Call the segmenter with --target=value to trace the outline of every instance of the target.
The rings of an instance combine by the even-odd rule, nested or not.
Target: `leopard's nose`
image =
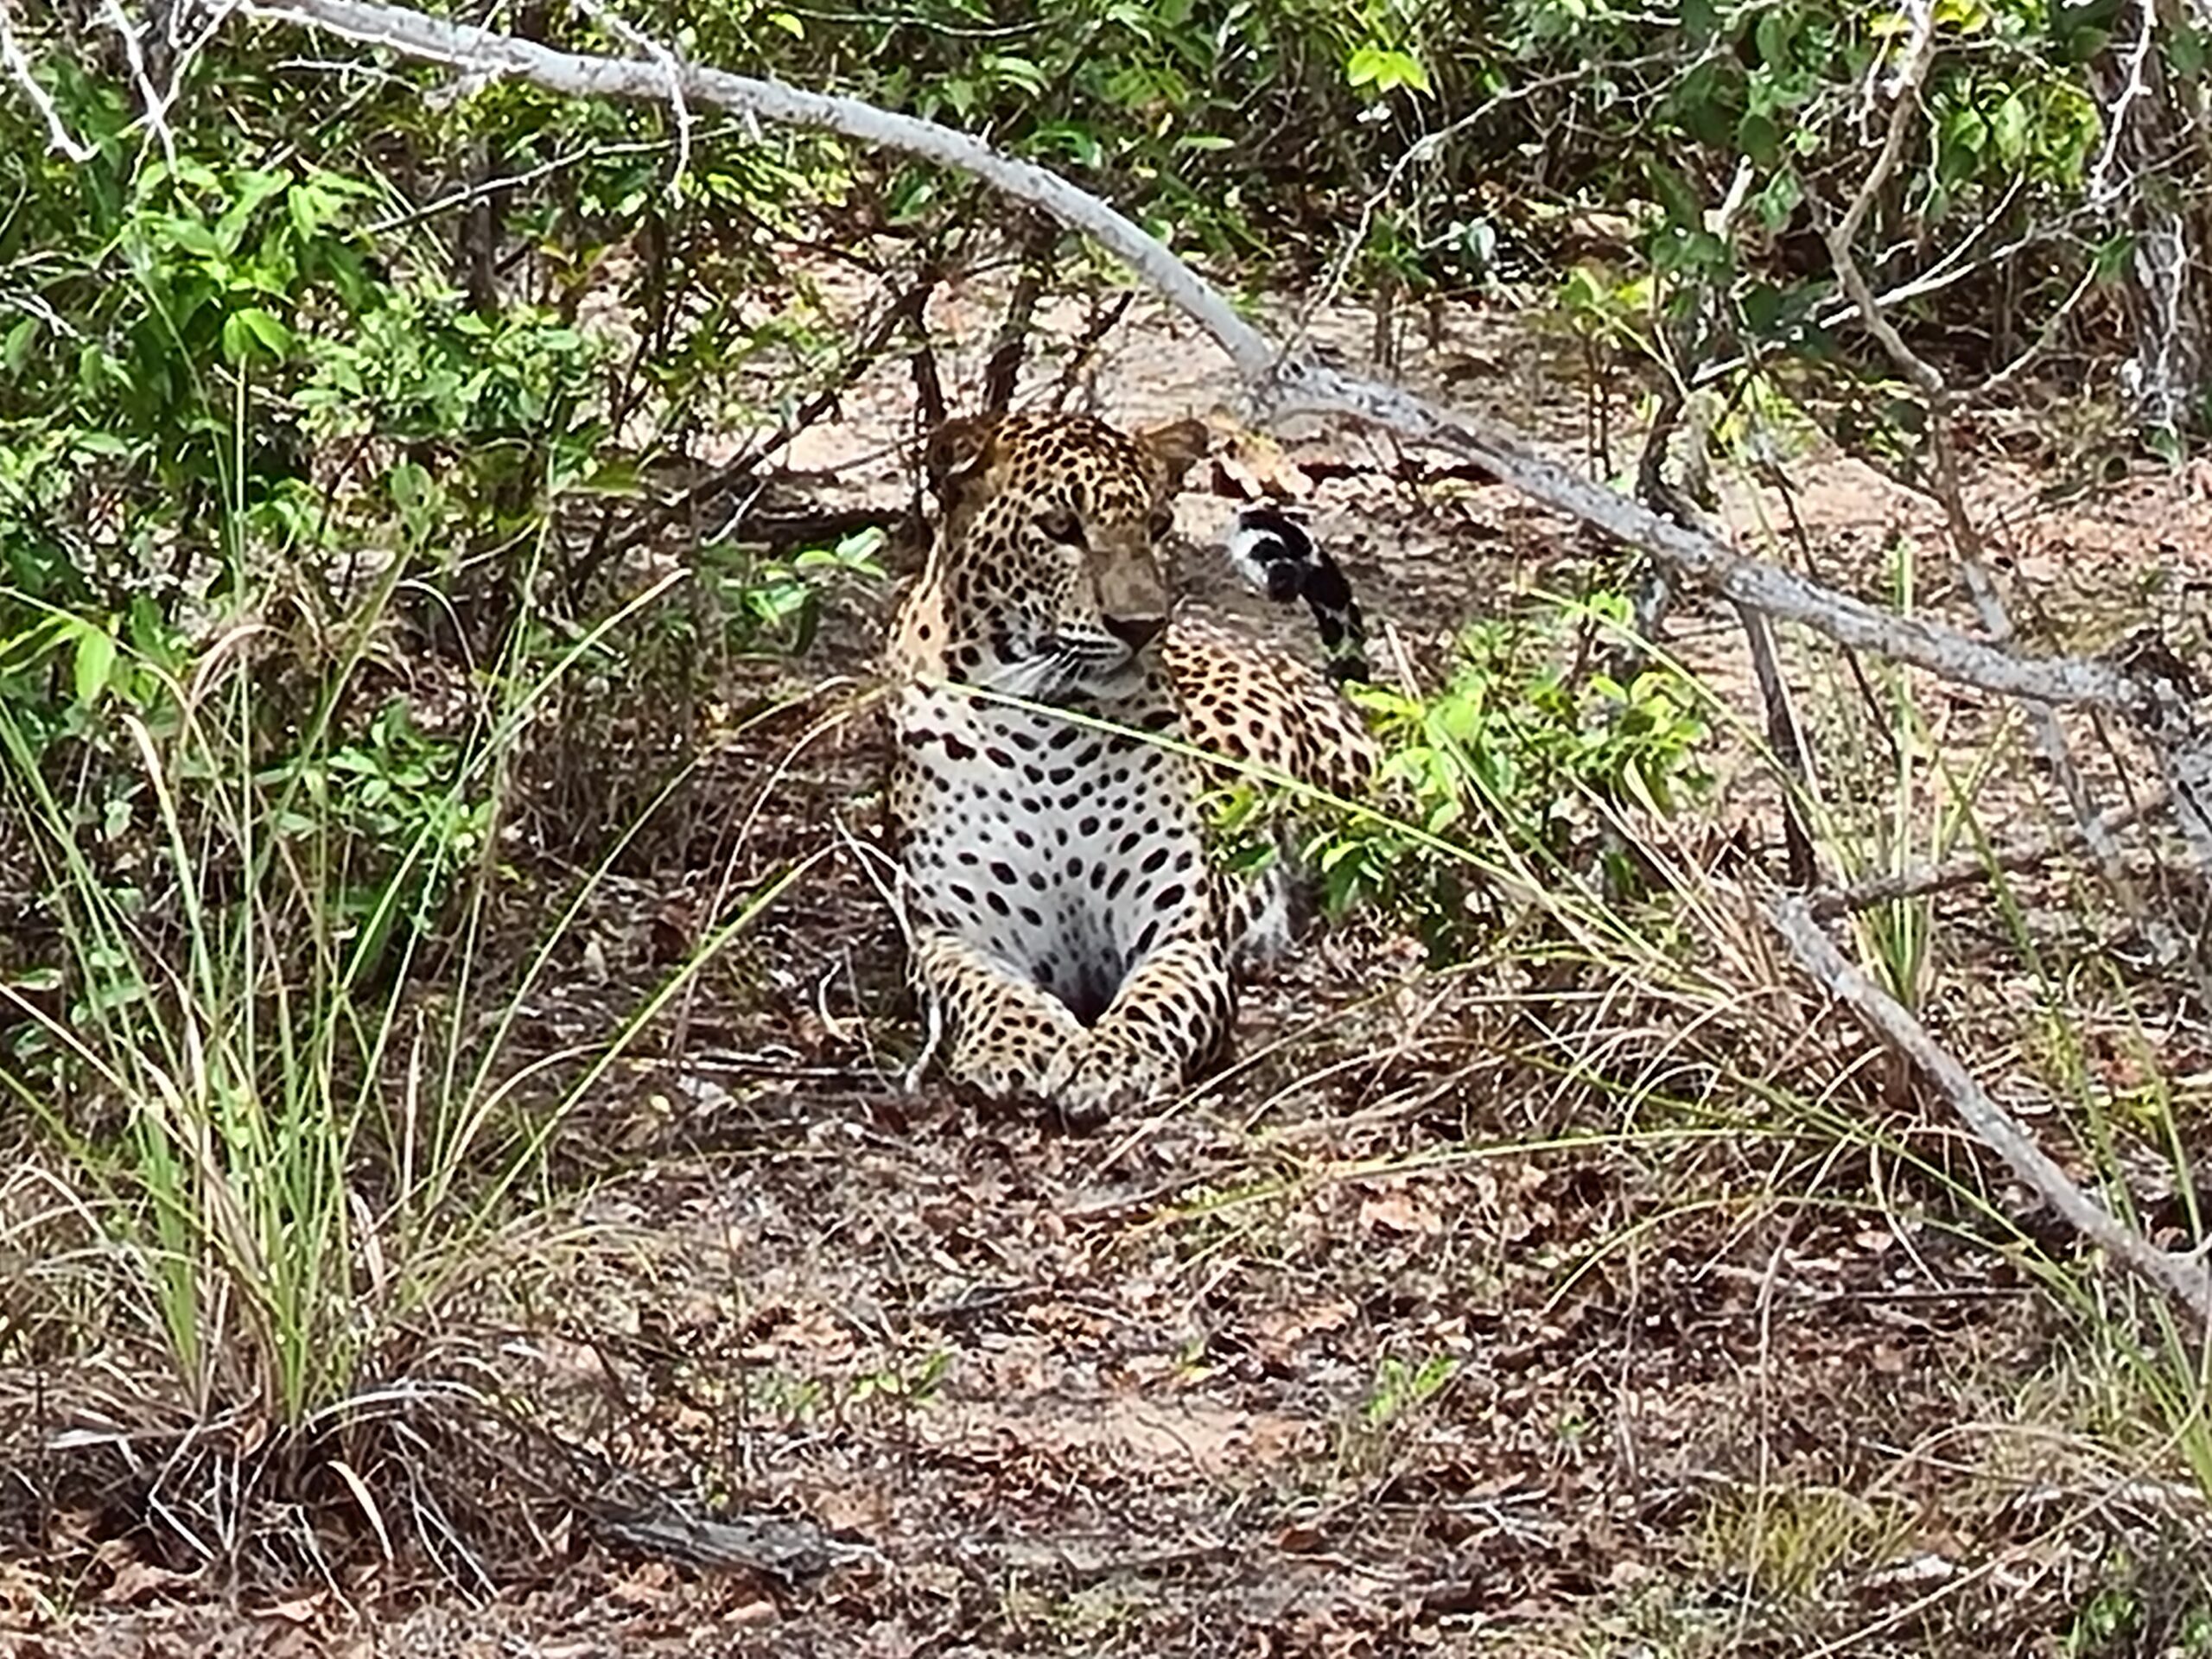
[[[1141,651],[1160,634],[1167,619],[1163,615],[1120,617],[1107,615],[1101,619],[1105,630],[1135,653]]]

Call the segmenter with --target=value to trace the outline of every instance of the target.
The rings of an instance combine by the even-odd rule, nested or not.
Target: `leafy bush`
[[[276,743],[262,703],[270,670],[235,633],[159,662],[124,643],[61,629],[47,648],[73,661],[81,689],[79,742],[116,741],[69,793],[54,786],[51,734],[0,702],[0,807],[36,870],[39,963],[0,980],[0,1084],[68,1156],[84,1186],[76,1198],[111,1248],[119,1295],[151,1316],[190,1405],[203,1410],[250,1405],[276,1428],[294,1432],[396,1362],[409,1320],[445,1288],[469,1279],[518,1187],[539,1173],[551,1135],[699,969],[798,875],[794,868],[749,897],[607,1037],[556,1075],[543,1053],[513,1052],[531,1027],[525,1014],[607,865],[601,862],[514,961],[497,902],[507,871],[491,856],[532,711],[592,653],[589,636],[540,669],[517,655],[500,665],[482,719],[443,734],[423,730],[404,696],[372,696],[378,676],[359,649],[321,657],[308,718]],[[375,636],[392,590],[387,582],[354,615],[355,644]],[[375,709],[355,733],[334,716],[356,702]]]
[[[1338,915],[1356,906],[1376,906],[1416,929],[1440,961],[1465,957],[1490,920],[1484,897],[1501,877],[1526,888],[1594,880],[1605,894],[1639,893],[1648,885],[1628,827],[1630,813],[1662,820],[1704,791],[1710,780],[1699,761],[1707,734],[1695,685],[1670,665],[1644,667],[1627,685],[1583,665],[1593,639],[1625,637],[1630,616],[1627,600],[1601,593],[1580,602],[1548,602],[1528,616],[1478,621],[1460,633],[1444,686],[1431,694],[1371,685],[1354,690],[1385,753],[1379,779],[1385,810],[1345,812],[1305,846],[1300,861],[1317,875],[1324,908]],[[1211,802],[1228,865],[1249,870],[1274,857],[1285,805],[1264,783],[1244,779],[1217,792]]]
[[[722,600],[722,613],[731,619],[732,642],[746,649],[783,654],[802,653],[811,646],[820,624],[824,598],[848,586],[873,587],[887,578],[876,556],[886,539],[880,530],[864,530],[827,546],[800,548],[788,560],[752,557],[737,550],[702,549],[702,582]]]

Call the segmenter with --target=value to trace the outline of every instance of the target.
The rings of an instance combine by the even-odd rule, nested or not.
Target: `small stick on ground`
[[[1823,922],[1899,899],[1925,895],[1991,879],[1997,874],[2040,868],[2072,852],[2079,843],[2074,836],[2056,836],[2008,843],[1937,864],[1879,876],[1840,889],[1828,889],[1809,896],[1809,914]],[[2168,804],[2171,792],[2161,787],[2138,802],[2105,812],[2095,820],[2100,833],[2107,838],[2156,814]]]

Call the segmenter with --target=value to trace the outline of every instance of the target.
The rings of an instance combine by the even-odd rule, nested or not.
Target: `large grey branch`
[[[1913,1064],[1946,1098],[1973,1135],[1998,1154],[2021,1179],[2081,1235],[2178,1304],[2202,1330],[2212,1330],[2212,1279],[2202,1259],[2166,1252],[2133,1230],[2082,1190],[2042,1150],[2022,1126],[1993,1102],[1958,1059],[1943,1048],[1907,1009],[1848,961],[1824,932],[1802,899],[1791,898],[1777,904],[1769,918],[1803,970],[1853,1011],[1890,1048]]]
[[[1681,526],[1539,454],[1521,436],[1473,416],[1446,410],[1402,390],[1286,356],[1277,341],[1239,315],[1229,300],[1123,214],[1046,169],[1007,156],[965,133],[850,99],[717,70],[683,65],[674,77],[662,62],[575,54],[369,0],[248,0],[243,10],[258,18],[318,27],[422,60],[519,78],[565,95],[664,102],[676,90],[690,107],[715,107],[841,135],[966,172],[1088,235],[1212,336],[1243,377],[1264,413],[1303,410],[1344,416],[1477,461],[1522,493],[1605,531],[1735,602],[1991,692],[2062,705],[2091,704],[2133,713],[2154,703],[2152,690],[2111,664],[2078,658],[2025,658],[1917,619],[1903,618],[1736,552],[1711,537]]]

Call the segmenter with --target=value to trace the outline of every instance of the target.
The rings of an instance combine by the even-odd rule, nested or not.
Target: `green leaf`
[[[1704,223],[1704,205],[1695,190],[1681,173],[1655,156],[1648,161],[1647,173],[1654,192],[1667,215],[1669,224],[1678,230],[1691,231],[1701,229]]]
[[[1379,92],[1387,92],[1402,86],[1428,95],[1433,89],[1425,67],[1413,55],[1401,50],[1370,44],[1356,48],[1346,63],[1347,81],[1355,87],[1371,86]]]
[[[39,318],[26,315],[8,331],[4,342],[0,342],[0,367],[11,375],[20,372],[28,359],[39,327]]]
[[[1722,61],[1707,60],[1692,67],[1682,77],[1670,104],[1693,137],[1703,143],[1717,146],[1728,143],[1733,126],[1732,111],[1739,105],[1741,69],[1731,58]]]
[[[2205,34],[2185,22],[2176,22],[2168,27],[2164,36],[2165,52],[2170,65],[2176,74],[2185,80],[2194,81],[2202,73],[2208,60],[2208,44]]]
[[[1780,131],[1771,118],[1763,113],[1747,113],[1738,124],[1737,143],[1740,150],[1762,169],[1773,168],[1779,157]]]
[[[261,205],[289,187],[289,178],[286,173],[249,170],[239,174],[229,183],[230,203],[214,227],[214,234],[226,253],[236,250],[242,243],[246,228]]]
[[[2017,92],[2008,95],[1998,107],[1990,123],[1990,134],[1999,160],[2009,163],[2017,162],[2027,154],[2031,133],[2031,120],[2025,103]]]
[[[984,60],[986,68],[1000,80],[1034,97],[1044,97],[1050,90],[1050,80],[1042,69],[1030,60],[1012,54],[993,54]]]
[[[1039,141],[1058,146],[1080,167],[1097,168],[1104,160],[1104,152],[1096,137],[1086,128],[1072,124],[1058,124],[1038,129]]]
[[[1745,327],[1754,336],[1770,339],[1776,333],[1783,313],[1783,297],[1782,290],[1768,283],[1754,283],[1745,289],[1739,302]]]
[[[196,220],[172,217],[156,221],[175,245],[184,251],[212,260],[221,260],[230,251],[221,245],[209,227]]]
[[[1798,19],[1786,9],[1777,8],[1764,11],[1755,24],[1753,36],[1760,66],[1770,71],[1778,71],[1789,67]]]
[[[273,359],[281,359],[290,353],[293,344],[293,334],[283,321],[267,311],[257,307],[246,307],[234,314],[257,342]]]
[[[1770,232],[1778,232],[1787,224],[1803,199],[1802,183],[1794,169],[1785,169],[1777,174],[1752,199],[1752,207],[1762,226]]]
[[[104,628],[79,619],[73,663],[74,695],[80,706],[91,707],[108,687],[119,651],[117,640]]]

